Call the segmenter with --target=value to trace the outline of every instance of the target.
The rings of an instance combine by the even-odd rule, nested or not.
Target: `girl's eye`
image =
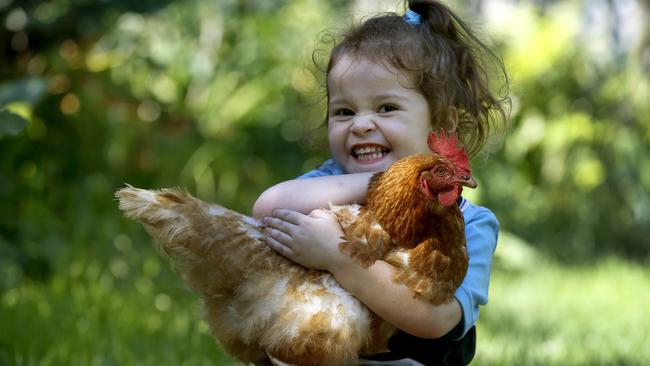
[[[438,176],[442,176],[446,175],[447,171],[446,169],[442,167],[438,167],[437,169],[436,167],[435,174]]]
[[[398,110],[398,107],[394,105],[390,104],[385,104],[381,106],[378,111],[380,113],[386,113]]]
[[[345,108],[334,109],[333,114],[335,116],[353,116],[354,114],[354,112],[352,110]]]

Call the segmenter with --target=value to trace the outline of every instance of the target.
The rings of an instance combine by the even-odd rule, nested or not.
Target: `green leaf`
[[[4,105],[12,102],[19,101],[26,102],[33,105],[45,94],[47,87],[47,82],[45,78],[37,77],[28,77],[0,83],[0,105]]]
[[[0,138],[4,138],[6,136],[16,136],[26,128],[28,121],[24,118],[18,115],[7,110],[0,110]]]

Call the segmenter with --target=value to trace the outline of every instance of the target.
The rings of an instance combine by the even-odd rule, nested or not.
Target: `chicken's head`
[[[420,177],[420,188],[423,194],[428,197],[436,200],[444,206],[450,206],[454,204],[461,195],[463,185],[474,189],[477,185],[476,181],[472,178],[467,154],[463,148],[458,146],[458,138],[456,134],[447,135],[442,129],[439,136],[432,132],[428,138],[428,144],[429,148],[437,159],[432,162],[431,167],[421,172]]]

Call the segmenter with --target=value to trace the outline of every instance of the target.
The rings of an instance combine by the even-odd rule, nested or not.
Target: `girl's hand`
[[[338,247],[343,233],[337,221],[333,215],[323,210],[314,210],[308,216],[295,211],[284,209],[275,209],[272,216],[265,217],[262,221],[265,227],[267,245],[290,260],[307,268],[330,271],[350,259],[339,251]]]

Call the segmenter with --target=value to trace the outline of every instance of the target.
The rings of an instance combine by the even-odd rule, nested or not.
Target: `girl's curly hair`
[[[432,118],[432,129],[449,128],[451,113],[457,113],[458,121],[457,132],[467,151],[473,156],[484,147],[490,134],[500,126],[505,126],[508,117],[507,76],[502,60],[480,40],[472,30],[448,7],[436,0],[409,0],[407,7],[421,16],[420,24],[408,24],[403,16],[393,13],[384,13],[368,19],[362,23],[349,29],[332,49],[326,71],[326,78],[336,63],[344,56],[364,58],[373,62],[381,63],[410,75],[415,85],[428,101]],[[487,69],[488,65],[495,68],[502,77],[504,85],[498,90],[504,95],[498,96],[490,89]]]

